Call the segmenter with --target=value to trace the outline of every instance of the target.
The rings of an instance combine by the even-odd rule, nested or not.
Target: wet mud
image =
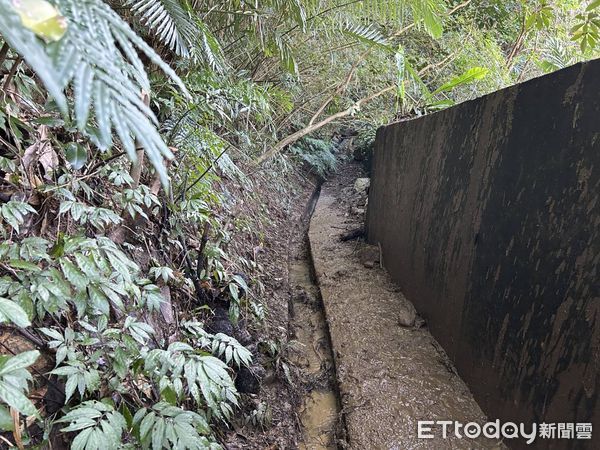
[[[290,301],[290,332],[292,339],[292,351],[290,357],[295,366],[301,370],[303,375],[303,397],[299,415],[302,431],[302,440],[299,444],[300,450],[326,450],[337,449],[341,433],[340,407],[335,379],[335,371],[328,329],[318,286],[316,285],[309,250],[307,235],[308,222],[318,195],[316,191],[301,221],[298,225],[291,244],[288,266],[289,272],[289,284],[292,289],[292,295]]]

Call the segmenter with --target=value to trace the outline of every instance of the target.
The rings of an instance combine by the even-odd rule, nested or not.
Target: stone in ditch
[[[354,184],[354,188],[357,193],[366,193],[370,185],[370,178],[357,178]]]
[[[374,268],[375,264],[373,261],[365,261],[364,263],[364,267],[371,269]]]
[[[399,312],[398,319],[399,325],[403,327],[413,327],[415,323],[416,317],[416,311],[413,305],[407,302],[402,305]]]

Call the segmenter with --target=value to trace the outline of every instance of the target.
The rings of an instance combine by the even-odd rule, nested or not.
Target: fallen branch
[[[382,95],[395,89],[396,85],[391,85],[369,96],[359,100],[348,108],[332,115],[318,122],[304,128],[288,136],[279,142],[270,150],[264,153],[256,160],[255,164],[259,165],[268,159],[270,159],[286,147],[303,137],[324,126],[341,118],[349,116],[359,110],[362,105]]]

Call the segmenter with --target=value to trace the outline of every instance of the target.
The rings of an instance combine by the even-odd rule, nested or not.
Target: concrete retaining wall
[[[593,422],[596,442],[600,442],[600,417],[598,405],[600,353],[600,82],[600,60],[574,66],[419,119],[391,124],[377,131],[367,222],[369,241],[382,245],[384,265],[425,319],[435,337],[442,343],[488,417],[509,421],[540,422]],[[536,441],[540,448],[580,447],[581,441]]]

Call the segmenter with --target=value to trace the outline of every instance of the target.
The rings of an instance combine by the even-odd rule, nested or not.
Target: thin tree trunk
[[[130,170],[130,175],[133,180],[132,189],[136,189],[139,185],[143,166],[144,162],[144,149],[142,144],[138,140],[136,143],[136,161],[132,162]],[[150,97],[148,92],[142,91],[142,99],[145,105],[149,107],[150,101]]]

